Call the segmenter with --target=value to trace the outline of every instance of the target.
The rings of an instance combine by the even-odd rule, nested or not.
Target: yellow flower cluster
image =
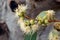
[[[20,18],[20,20],[18,21],[19,22],[19,24],[22,31],[25,33],[28,34],[28,33],[31,33],[32,30],[32,33],[36,32],[38,30],[39,27],[38,24],[34,24],[30,26],[28,25],[26,26],[25,21],[23,19]],[[31,22],[31,23],[34,21],[30,20],[29,22]],[[32,22],[31,21],[32,21]],[[30,24],[30,23],[29,23]]]
[[[37,23],[36,25],[35,22],[32,18],[31,20],[25,19],[23,15],[25,14],[27,7],[28,6],[22,5],[18,5],[18,7],[15,11],[17,16],[20,16],[18,22],[19,26],[20,24],[20,29],[25,33],[27,34],[31,32],[32,30],[33,33],[37,31],[38,27]]]
[[[36,24],[32,25],[32,27],[33,33],[37,31],[39,28],[38,24]]]
[[[31,20],[28,20],[27,18],[26,19],[24,15],[25,15],[26,12],[27,6],[24,5],[18,5],[18,8],[15,10],[17,16],[19,16],[19,19],[18,22],[20,26],[20,28],[23,32],[27,34],[32,32],[33,33],[36,32],[39,29],[39,26],[40,24],[38,24],[38,23],[43,23],[38,21],[36,22],[36,20],[32,19]],[[47,13],[47,15],[49,15],[49,17],[53,15],[52,13],[54,13],[54,11],[52,10],[45,11]],[[48,23],[48,21],[47,20],[45,20],[46,23]],[[45,18],[48,17],[46,16]],[[38,22],[38,23],[37,22]]]

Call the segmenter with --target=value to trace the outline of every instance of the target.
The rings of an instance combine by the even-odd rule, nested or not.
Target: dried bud
[[[58,30],[59,32],[60,30],[60,22],[56,22],[55,24],[54,22],[54,28]]]

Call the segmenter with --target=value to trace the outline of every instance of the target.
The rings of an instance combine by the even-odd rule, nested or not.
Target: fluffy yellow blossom
[[[24,21],[21,17],[18,21],[18,23],[20,26],[20,28],[23,32],[24,33],[28,34],[30,31],[31,33],[31,31],[30,27],[25,25]]]
[[[27,6],[23,5],[18,5],[18,9],[20,12],[24,12],[27,8]]]
[[[24,33],[26,29],[24,28],[26,27],[23,20],[21,19],[19,19],[18,22],[19,26],[20,24],[20,28]]]
[[[47,16],[48,20],[53,20],[55,15],[55,11],[51,10],[47,10],[49,11],[45,11],[47,12]]]
[[[39,27],[38,24],[35,24],[31,26],[31,27],[34,33],[35,32],[37,31]]]
[[[14,11],[16,12],[16,16],[23,16],[25,14],[27,7],[28,6],[22,5],[18,5],[18,8]]]
[[[31,28],[28,26],[24,29],[26,29],[25,32],[27,34],[31,32]]]

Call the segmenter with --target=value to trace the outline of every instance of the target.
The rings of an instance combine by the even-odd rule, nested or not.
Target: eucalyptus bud
[[[39,26],[36,24],[32,25],[31,27],[34,33],[35,32],[38,30]]]
[[[28,26],[29,26],[30,23],[29,20],[23,20],[25,21],[25,25]]]
[[[35,22],[32,18],[30,21],[31,26],[32,25],[36,23]]]
[[[48,20],[45,20],[45,24],[49,24]]]
[[[40,20],[39,19],[38,24],[42,24]]]

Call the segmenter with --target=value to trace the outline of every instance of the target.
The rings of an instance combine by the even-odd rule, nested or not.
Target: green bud
[[[48,24],[49,23],[48,20],[45,20],[45,24]]]
[[[30,24],[32,25],[36,22],[33,20],[34,19],[30,20]]]
[[[41,21],[39,19],[38,24],[41,24]]]
[[[23,17],[24,16],[24,12],[22,12],[18,14],[18,16]]]
[[[30,23],[29,20],[25,20],[25,24],[27,27]]]

